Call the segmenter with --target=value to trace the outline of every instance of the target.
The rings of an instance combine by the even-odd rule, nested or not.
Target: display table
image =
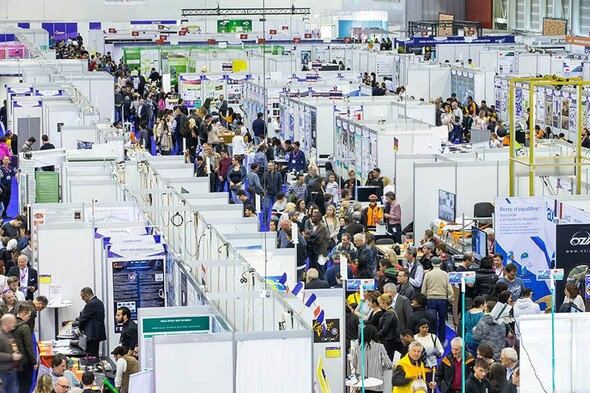
[[[55,337],[57,337],[59,333],[59,309],[64,308],[71,306],[74,303],[70,301],[63,301],[60,303],[49,303],[46,308],[53,309],[54,311],[54,315],[55,333]]]
[[[54,356],[59,353],[63,354],[69,357],[83,357],[87,353],[78,347],[72,346],[69,345],[69,340],[61,340],[54,343],[53,341],[39,341],[38,344],[40,363],[45,366],[51,369],[51,361]]]
[[[367,388],[376,387],[383,384],[383,381],[379,379],[375,378],[366,378],[364,382],[364,387]],[[356,383],[352,383],[351,381],[347,381],[346,380],[345,385],[349,387],[362,388],[362,384],[360,380]]]

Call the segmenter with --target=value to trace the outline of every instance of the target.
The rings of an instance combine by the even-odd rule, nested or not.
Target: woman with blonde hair
[[[383,195],[385,195],[389,192],[395,193],[395,187],[392,181],[389,177],[385,176],[382,179],[384,187],[383,190]]]
[[[34,393],[51,393],[53,388],[52,385],[52,378],[50,374],[43,374],[38,380],[35,388],[33,392]]]
[[[338,242],[338,236],[340,229],[340,224],[339,220],[336,215],[336,209],[334,205],[328,205],[326,208],[326,213],[323,219],[325,223],[329,233],[330,239],[328,242],[328,249],[330,250],[335,247]]]
[[[283,219],[288,219],[289,217],[289,213],[296,210],[296,206],[295,203],[291,202],[288,202],[285,207],[280,217],[281,221]]]

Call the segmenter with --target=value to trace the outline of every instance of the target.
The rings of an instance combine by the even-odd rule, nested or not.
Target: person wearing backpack
[[[476,270],[476,276],[475,283],[473,289],[473,296],[484,296],[487,300],[490,295],[499,278],[493,268],[492,259],[488,257],[485,257],[481,259],[480,268]]]

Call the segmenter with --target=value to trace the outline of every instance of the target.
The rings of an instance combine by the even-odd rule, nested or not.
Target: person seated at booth
[[[51,364],[51,368],[49,373],[54,384],[59,378],[65,378],[69,383],[70,387],[83,387],[77,379],[74,373],[67,369],[68,367],[69,360],[66,355],[57,353],[52,359]],[[39,377],[40,377],[44,374],[40,374]]]

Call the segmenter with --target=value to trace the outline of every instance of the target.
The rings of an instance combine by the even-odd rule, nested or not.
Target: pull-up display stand
[[[555,351],[555,309],[556,305],[555,282],[557,280],[564,280],[564,269],[544,269],[537,272],[537,280],[544,280],[550,282],[551,297],[552,301],[551,314],[551,358],[552,380],[552,392],[556,392],[556,382]]]
[[[466,272],[454,272],[449,274],[449,280],[450,284],[461,285],[461,297],[462,301],[461,310],[461,315],[464,316],[465,314],[465,302],[466,284],[475,284],[475,272],[468,271]],[[462,372],[461,376],[462,386],[462,391],[465,392],[465,383],[466,379],[465,374],[466,353],[465,348],[466,345],[464,340],[465,334],[465,322],[463,316],[461,324],[461,337],[463,337],[462,354]]]

